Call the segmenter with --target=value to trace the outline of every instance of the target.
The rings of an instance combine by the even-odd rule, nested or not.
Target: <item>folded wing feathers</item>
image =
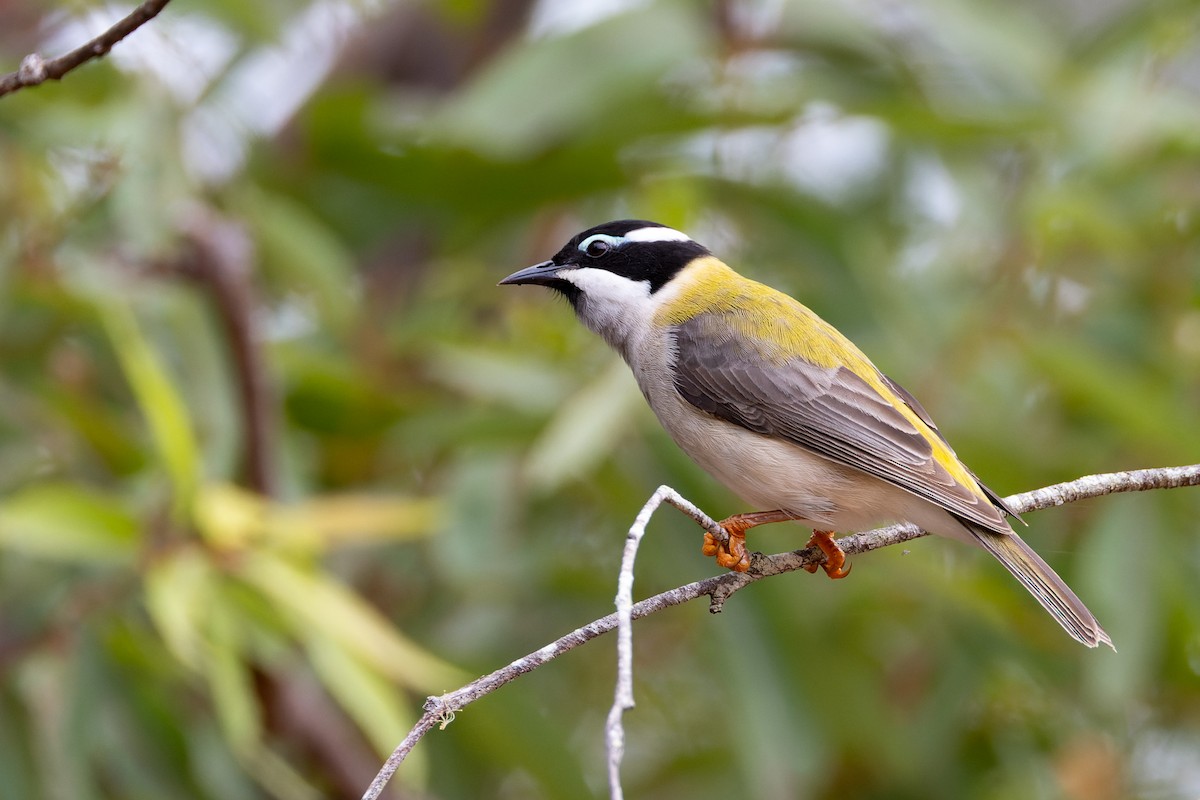
[[[839,463],[878,477],[939,505],[954,514],[1001,534],[1010,531],[996,507],[956,481],[934,458],[932,446],[913,424],[865,381],[845,368],[825,369],[798,358],[773,366],[748,344],[717,334],[703,315],[676,326],[676,389],[693,406],[755,432],[784,438]],[[913,410],[922,418],[928,417],[917,403]],[[904,391],[898,394],[906,403],[911,396]]]

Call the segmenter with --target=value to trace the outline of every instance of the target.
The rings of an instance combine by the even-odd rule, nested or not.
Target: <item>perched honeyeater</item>
[[[621,219],[577,233],[552,259],[509,275],[500,284],[538,284],[563,293],[583,323],[603,338],[624,357],[655,414],[677,444],[696,462],[757,510],[722,521],[730,539],[722,544],[706,533],[704,552],[728,569],[748,569],[745,530],[763,523],[793,520],[813,529],[812,541],[826,554],[825,572],[836,579],[846,575],[845,558],[832,533],[864,530],[887,521],[910,521],[927,531],[981,546],[1003,564],[1072,637],[1090,647],[1113,643],[1084,604],[1060,578],[1011,528],[1005,516],[1016,514],[960,461],[916,399],[877,369],[857,347],[815,313],[791,297],[740,275],[682,232],[649,221]]]

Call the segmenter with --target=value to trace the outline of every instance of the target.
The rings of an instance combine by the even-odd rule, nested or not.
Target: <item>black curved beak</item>
[[[562,282],[557,277],[558,272],[564,268],[550,260],[524,268],[508,276],[500,281],[498,285],[518,285],[522,284],[545,285],[551,285],[557,282]]]

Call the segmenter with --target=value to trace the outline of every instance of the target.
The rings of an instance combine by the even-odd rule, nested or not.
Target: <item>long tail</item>
[[[1015,533],[1001,534],[966,524],[977,541],[989,552],[1018,580],[1074,639],[1089,647],[1095,647],[1102,643],[1115,649],[1109,636],[1098,623],[1093,614],[1046,562],[1039,556]]]

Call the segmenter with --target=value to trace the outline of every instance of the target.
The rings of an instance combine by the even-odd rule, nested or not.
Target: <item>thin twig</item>
[[[0,76],[0,96],[52,80],[58,80],[71,71],[89,61],[106,55],[113,46],[154,17],[168,4],[169,0],[147,0],[103,33],[81,46],[59,57],[46,61],[36,51],[23,58],[17,71]]]
[[[362,800],[377,800],[389,779],[418,741],[436,725],[447,723],[456,712],[519,677],[617,627],[618,615],[613,613],[577,629],[532,653],[453,692],[426,700],[422,717],[386,762],[364,795]],[[1017,512],[1029,512],[1113,493],[1175,488],[1200,485],[1200,467],[1193,465],[1094,475],[1012,496],[1005,500]],[[792,571],[824,561],[824,555],[817,547],[771,555],[753,553],[750,569],[743,573],[728,572],[672,589],[631,605],[630,619],[637,619],[704,596],[710,596],[710,612],[718,613],[730,596],[745,586],[769,576]],[[895,525],[839,538],[838,543],[847,554],[856,554],[912,540],[927,534],[912,525]],[[715,535],[721,531],[720,526],[685,500],[678,504],[664,497],[664,501],[678,507]]]
[[[606,721],[606,742],[608,775],[611,800],[624,800],[620,778],[620,766],[624,751],[623,711],[634,708],[632,665],[632,607],[633,571],[637,550],[651,516],[662,503],[665,485],[656,491],[637,516],[627,536],[618,579],[618,591],[616,597],[617,635],[618,641],[617,676],[613,702]]]
[[[606,721],[606,746],[608,754],[608,774],[611,800],[622,800],[623,794],[620,779],[620,767],[624,752],[623,712],[634,707],[633,687],[632,650],[633,571],[638,548],[653,513],[665,502],[685,513],[707,530],[719,536],[727,535],[721,527],[669,486],[664,485],[659,487],[639,512],[627,536],[618,582],[618,592],[616,596],[618,643],[617,679],[614,700]]]

